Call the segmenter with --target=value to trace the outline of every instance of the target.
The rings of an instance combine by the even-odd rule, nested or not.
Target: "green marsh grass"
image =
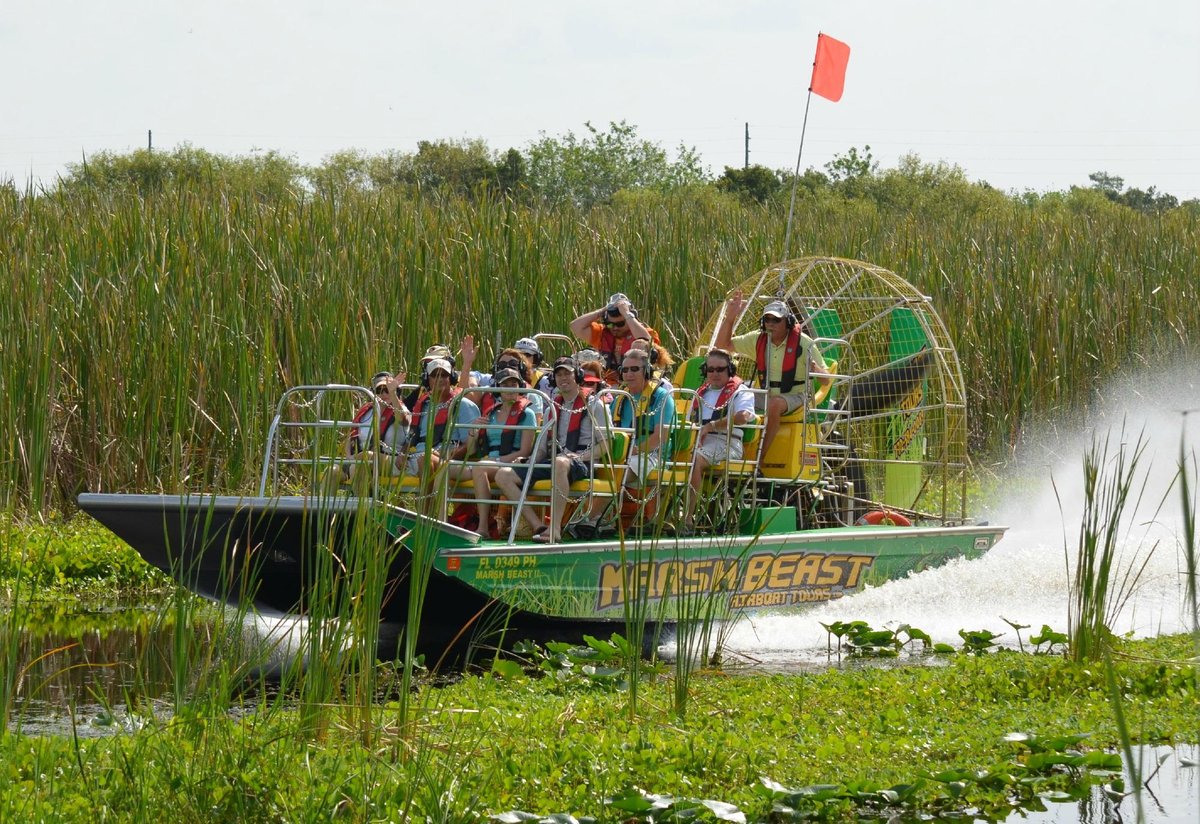
[[[1113,444],[1113,434],[1107,434],[1102,442],[1096,435],[1083,459],[1083,507],[1068,605],[1068,632],[1071,654],[1078,661],[1100,660],[1110,643],[1111,625],[1133,592],[1154,548],[1120,566],[1120,550],[1130,537],[1127,518],[1136,516],[1147,479],[1144,473],[1139,476],[1139,467],[1148,444],[1142,432],[1132,444],[1126,443],[1126,433],[1123,427]]]
[[[270,411],[284,387],[302,382],[359,381],[380,368],[414,368],[421,352],[434,340],[456,345],[467,331],[485,342],[565,329],[574,316],[619,289],[629,294],[672,351],[682,354],[733,283],[778,258],[785,216],[708,192],[623,197],[590,211],[385,193],[349,193],[336,199],[256,196],[178,189],[143,198],[114,194],[0,194],[0,403],[0,504],[26,511],[67,507],[78,490],[246,490],[253,487]],[[800,201],[794,253],[859,257],[893,269],[933,297],[962,356],[972,414],[972,447],[1000,452],[1016,444],[1028,422],[1095,404],[1110,374],[1152,363],[1157,353],[1191,351],[1200,316],[1197,221],[1184,213],[1145,217],[1117,207],[1046,199],[1035,207],[1001,198],[983,209],[910,211],[832,199]]]

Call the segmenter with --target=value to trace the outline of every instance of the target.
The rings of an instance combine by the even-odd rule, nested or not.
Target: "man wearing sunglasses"
[[[684,522],[679,534],[683,536],[695,534],[694,513],[704,474],[708,467],[726,461],[742,461],[744,444],[742,426],[755,420],[754,396],[737,374],[732,354],[724,349],[713,348],[708,351],[703,369],[704,381],[697,391],[697,396],[693,409],[693,422],[698,425],[694,458],[685,505]]]
[[[625,354],[620,370],[622,381],[621,386],[631,397],[618,397],[612,401],[612,418],[616,426],[633,430],[633,441],[627,461],[628,468],[624,480],[624,486],[636,488],[646,486],[645,479],[661,462],[671,429],[676,420],[676,411],[669,390],[654,378],[648,352],[634,347]],[[605,499],[596,498],[593,502],[588,519],[577,528],[576,533],[586,532],[592,526],[602,535],[615,531],[615,522],[599,527],[598,523],[608,503]]]
[[[573,334],[601,354],[607,370],[605,378],[610,385],[620,384],[619,364],[635,340],[648,340],[659,346],[659,335],[655,330],[641,322],[628,297],[622,293],[614,293],[605,307],[584,313],[571,322],[570,327]]]
[[[727,302],[724,315],[717,333],[716,346],[754,360],[760,386],[768,389],[765,429],[763,435],[762,454],[766,455],[779,429],[782,417],[806,405],[809,396],[808,387],[810,374],[823,387],[833,383],[821,354],[810,337],[803,333],[801,325],[783,300],[767,302],[761,316],[760,329],[736,336],[731,335],[734,325],[743,315],[749,303],[740,290],[736,290]]]

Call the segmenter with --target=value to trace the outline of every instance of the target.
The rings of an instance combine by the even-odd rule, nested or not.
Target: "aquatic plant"
[[[1143,432],[1131,445],[1126,443],[1126,433],[1122,427],[1117,444],[1112,444],[1108,434],[1102,442],[1095,436],[1083,459],[1084,503],[1076,550],[1072,560],[1066,545],[1067,565],[1073,572],[1068,610],[1068,631],[1071,655],[1078,661],[1100,660],[1111,639],[1110,626],[1132,595],[1156,545],[1150,546],[1139,559],[1135,558],[1124,568],[1117,566],[1119,547],[1130,538],[1125,516],[1137,512],[1146,487],[1145,475],[1138,476],[1139,465],[1148,446]]]
[[[27,512],[68,506],[78,490],[247,490],[255,485],[269,411],[284,387],[305,381],[359,381],[381,368],[409,368],[432,340],[455,346],[468,330],[480,341],[506,341],[537,331],[564,331],[569,319],[619,288],[632,296],[675,353],[691,350],[696,334],[734,282],[778,259],[784,214],[728,198],[684,192],[625,199],[586,212],[486,199],[351,192],[329,198],[223,192],[180,185],[149,196],[85,191],[0,195],[0,388],[0,504]],[[966,377],[973,447],[1000,450],[1015,446],[1029,422],[1093,406],[1108,378],[1135,358],[1190,349],[1200,321],[1200,302],[1193,300],[1200,222],[1182,212],[1154,216],[1047,200],[1034,205],[1005,201],[985,210],[907,211],[836,199],[798,203],[796,251],[860,257],[901,273],[942,307]]]

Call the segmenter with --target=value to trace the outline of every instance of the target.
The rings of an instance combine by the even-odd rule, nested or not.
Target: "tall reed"
[[[1096,661],[1108,650],[1111,633],[1109,628],[1132,594],[1154,550],[1153,546],[1139,559],[1131,557],[1122,568],[1119,555],[1129,538],[1126,516],[1137,512],[1146,487],[1146,476],[1137,474],[1148,443],[1141,432],[1132,446],[1126,443],[1126,433],[1123,427],[1115,448],[1106,434],[1104,442],[1095,437],[1083,461],[1084,501],[1068,607],[1068,631],[1071,653],[1076,661]]]
[[[421,353],[435,340],[456,347],[463,333],[505,342],[538,331],[566,332],[569,320],[617,290],[628,293],[671,350],[685,351],[731,285],[779,256],[785,215],[708,192],[622,198],[587,212],[487,200],[353,192],[334,198],[270,198],[176,188],[153,196],[60,192],[37,195],[0,191],[0,503],[26,510],[64,506],[78,490],[251,489],[271,408],[283,387],[305,381],[360,381],[380,368],[414,368]],[[826,198],[800,203],[795,248],[800,252],[863,258],[897,271],[934,298],[962,355],[972,409],[974,448],[1009,449],[1031,419],[1096,404],[1108,375],[1165,349],[1193,347],[1200,311],[1193,291],[1200,272],[1198,221],[1180,213],[1155,218],[1110,208],[1000,201],[986,208],[911,210]]]

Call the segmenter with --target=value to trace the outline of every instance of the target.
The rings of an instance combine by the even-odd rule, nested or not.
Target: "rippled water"
[[[1194,824],[1200,820],[1200,747],[1192,746],[1174,747],[1134,747],[1134,759],[1144,783],[1141,798],[1142,820],[1147,824]],[[1034,824],[1106,824],[1110,822],[1138,822],[1138,799],[1132,795],[1116,800],[1107,796],[1102,787],[1095,787],[1085,800],[1062,803],[1047,803],[1045,811],[1022,811],[1011,815],[1006,821]],[[1126,769],[1126,787],[1132,789],[1134,785],[1132,774]]]

